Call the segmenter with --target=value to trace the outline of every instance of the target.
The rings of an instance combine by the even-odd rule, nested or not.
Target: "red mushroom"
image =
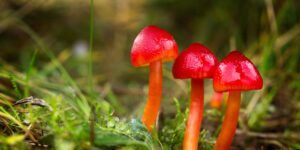
[[[229,93],[225,117],[222,126],[221,130],[216,142],[215,146],[215,150],[228,150],[232,142],[235,132],[238,120],[240,104],[241,95],[241,91],[256,90],[261,89],[263,85],[263,81],[261,75],[251,61],[238,51],[232,51],[228,56],[223,59],[217,67],[214,74],[213,81],[215,91],[220,92],[224,92],[228,91]]]
[[[176,58],[178,54],[178,47],[174,39],[170,33],[155,26],[147,26],[138,34],[134,41],[131,51],[131,61],[132,65],[136,67],[149,65],[150,69],[149,84],[149,93],[148,91],[149,96],[144,111],[142,118],[142,122],[145,124],[149,131],[151,131],[156,120],[159,110],[162,92],[162,62],[172,60]]]
[[[201,128],[202,115],[203,111],[204,95],[203,78],[212,78],[217,62],[217,60],[213,53],[209,49],[202,45],[198,43],[193,43],[177,57],[173,66],[173,70],[172,70],[174,78],[184,79],[191,78],[190,110],[186,128],[184,137],[183,148],[185,150],[197,150],[198,144],[199,132]]]

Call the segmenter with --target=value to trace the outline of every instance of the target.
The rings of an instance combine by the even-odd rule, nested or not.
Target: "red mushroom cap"
[[[176,78],[184,79],[189,78],[211,78],[213,75],[215,68],[217,64],[217,59],[211,51],[206,47],[201,44],[197,43],[193,43],[179,55],[176,59],[172,69],[173,75]]]
[[[221,92],[226,91],[241,91],[252,90],[261,89],[263,84],[263,82],[262,78],[260,74],[252,62],[242,54],[241,53],[237,51],[233,51],[224,58],[217,67],[215,71],[213,79],[213,83],[215,91]]]
[[[146,65],[154,61],[160,60],[167,61],[172,60],[176,58],[178,54],[178,47],[172,35],[166,31],[155,26],[151,25],[144,28],[137,36],[134,41],[131,51],[131,61],[132,65],[137,67],[140,66]]]

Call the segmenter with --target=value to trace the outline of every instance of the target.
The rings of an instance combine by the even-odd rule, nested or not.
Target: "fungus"
[[[261,89],[263,85],[263,81],[261,76],[259,72],[251,61],[238,51],[233,51],[224,58],[217,67],[214,74],[213,79],[213,83],[215,91],[220,92],[229,92],[229,94],[227,102],[227,106],[225,116],[222,126],[221,130],[217,139],[215,146],[215,150],[226,150],[230,149],[230,146],[232,142],[235,132],[238,120],[240,106],[241,94],[242,91],[256,90]]]
[[[201,124],[203,113],[204,93],[203,80],[205,78],[212,78],[214,71],[215,67],[217,64],[217,60],[213,53],[209,49],[202,45],[198,43],[193,43],[177,57],[173,66],[172,72],[174,77],[178,79],[186,79],[191,78],[191,85],[190,106],[190,110],[188,118],[185,132],[184,136],[183,149],[186,150],[197,150],[198,145],[199,133],[201,128]]]
[[[142,121],[146,126],[149,131],[152,131],[153,125],[155,124],[157,116],[159,111],[162,92],[162,61],[168,61],[172,60],[176,58],[178,54],[178,47],[172,35],[166,31],[155,26],[147,26],[138,34],[134,41],[131,51],[131,62],[133,66],[137,67],[149,65],[150,71],[149,80],[149,84],[148,99],[145,107],[143,116],[142,117]]]

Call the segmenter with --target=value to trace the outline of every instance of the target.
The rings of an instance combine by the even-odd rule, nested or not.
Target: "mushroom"
[[[220,62],[215,71],[213,78],[213,83],[215,91],[220,92],[229,92],[225,117],[223,122],[222,127],[216,142],[215,146],[215,150],[226,150],[230,149],[230,146],[232,142],[235,132],[238,120],[240,105],[241,93],[242,91],[255,90],[261,89],[263,85],[263,81],[261,75],[251,61],[238,51],[233,51]]]
[[[214,92],[212,97],[210,101],[210,105],[212,108],[219,109],[220,108],[222,104],[223,96],[224,94],[221,92]]]
[[[162,92],[162,61],[168,61],[172,60],[176,58],[178,54],[178,47],[172,35],[166,31],[155,26],[151,25],[144,28],[137,36],[134,41],[131,51],[131,62],[133,66],[137,67],[149,65],[150,71],[149,80],[149,84],[148,99],[144,111],[142,118],[142,122],[146,125],[147,129],[151,132],[154,124],[155,124],[157,116],[159,111]]]
[[[214,55],[209,49],[202,45],[198,43],[193,43],[186,49],[177,57],[173,66],[172,72],[174,77],[180,79],[184,79],[191,78],[191,86],[190,105],[190,109],[184,136],[183,147],[184,150],[197,150],[199,136],[199,132],[201,128],[201,124],[203,113],[204,93],[203,80],[205,78],[212,78],[215,68],[217,64],[217,59]]]

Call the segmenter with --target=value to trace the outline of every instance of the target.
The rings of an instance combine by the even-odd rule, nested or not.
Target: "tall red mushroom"
[[[203,78],[212,78],[215,68],[217,64],[217,60],[213,53],[209,49],[202,45],[198,43],[193,43],[177,57],[173,66],[172,72],[174,77],[180,79],[184,79],[191,78],[191,85],[190,106],[190,110],[187,123],[184,137],[183,148],[185,150],[197,150],[198,144],[199,133],[201,128],[202,115],[203,111],[204,95]]]
[[[234,136],[238,120],[240,105],[241,93],[242,91],[255,90],[261,89],[263,85],[263,81],[261,76],[259,72],[256,68],[251,61],[238,51],[233,51],[220,62],[215,71],[213,78],[213,83],[215,91],[220,92],[224,92],[228,91],[229,93],[227,102],[227,106],[224,120],[222,126],[221,131],[217,139],[215,146],[215,150],[229,150]]]
[[[166,31],[157,27],[152,25],[153,26],[148,26],[141,30],[141,31],[137,36],[134,41],[131,51],[131,61],[132,65],[136,67],[145,66],[149,64],[150,71],[149,82],[149,90],[148,95],[149,95],[146,106],[145,105],[144,113],[142,117],[142,122],[145,124],[149,131],[151,131],[156,120],[159,110],[162,92],[162,61],[168,61],[172,60],[176,58],[178,54],[178,47],[172,35]]]

